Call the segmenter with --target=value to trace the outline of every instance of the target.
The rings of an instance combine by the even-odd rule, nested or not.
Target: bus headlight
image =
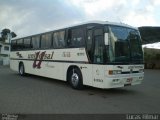
[[[121,74],[122,71],[120,70],[110,70],[109,69],[108,74],[111,75]]]

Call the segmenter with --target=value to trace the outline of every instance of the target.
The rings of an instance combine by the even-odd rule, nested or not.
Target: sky
[[[48,31],[79,23],[90,21],[99,20],[103,21],[120,22],[125,23],[135,27],[144,26],[160,26],[160,0],[0,0],[0,30],[7,28],[16,33],[18,37],[21,37],[31,35]]]

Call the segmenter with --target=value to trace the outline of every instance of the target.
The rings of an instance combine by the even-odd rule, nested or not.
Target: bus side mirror
[[[104,39],[105,45],[109,45],[109,34],[107,33],[104,34]]]

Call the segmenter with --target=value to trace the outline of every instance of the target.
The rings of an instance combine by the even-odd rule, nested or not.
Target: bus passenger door
[[[93,46],[92,42],[93,44],[93,30],[92,29],[88,29],[87,32],[87,37],[86,46],[87,50],[86,53],[87,51],[87,56],[90,63],[94,62],[93,61],[92,50]]]
[[[103,28],[101,27],[97,27],[99,28],[95,28],[93,31],[93,51],[92,49],[93,53],[92,55],[93,65],[93,86],[103,88],[104,74],[104,64],[103,66],[104,60],[104,37]]]

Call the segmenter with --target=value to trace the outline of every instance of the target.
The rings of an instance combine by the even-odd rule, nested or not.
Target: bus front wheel
[[[20,63],[19,68],[19,74],[22,76],[26,75],[25,74],[25,69],[23,63]]]
[[[78,89],[78,90],[83,88],[83,81],[81,72],[78,68],[74,68],[70,70],[69,73],[69,82],[72,88],[77,89]]]

